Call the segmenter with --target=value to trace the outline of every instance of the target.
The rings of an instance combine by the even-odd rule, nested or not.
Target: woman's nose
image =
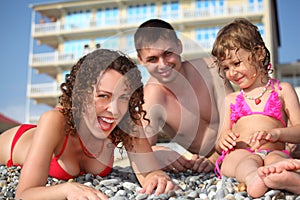
[[[117,101],[115,100],[110,101],[108,104],[107,102],[106,110],[112,113],[112,114],[116,114],[117,110]]]

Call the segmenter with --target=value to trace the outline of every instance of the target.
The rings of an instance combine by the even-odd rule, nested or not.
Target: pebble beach
[[[222,177],[222,179],[217,178],[213,173],[194,173],[191,171],[176,173],[167,172],[173,180],[178,186],[178,190],[169,192],[168,194],[162,194],[158,196],[138,193],[141,188],[130,166],[123,167],[119,166],[115,166],[111,173],[105,177],[95,176],[91,174],[85,174],[74,179],[70,179],[69,181],[74,181],[79,182],[85,185],[99,190],[108,196],[110,200],[141,200],[145,199],[162,200],[168,199],[173,200],[177,199],[182,200],[190,199],[201,200],[223,199],[228,200],[252,200],[253,198],[249,197],[245,191],[246,187],[242,184],[237,183],[235,179],[232,178]],[[11,167],[7,167],[3,165],[0,165],[0,200],[10,200],[14,199],[16,187],[17,187],[21,168],[15,166]],[[264,196],[256,199],[269,200],[281,199],[286,200],[300,200],[300,196],[283,191],[275,190],[269,190]],[[64,182],[64,181],[49,177],[48,180],[47,185],[54,185]]]

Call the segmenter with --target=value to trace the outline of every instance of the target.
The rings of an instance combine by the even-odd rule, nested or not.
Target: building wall
[[[100,48],[106,48],[124,51],[134,58],[136,54],[133,41],[133,34],[136,28],[144,21],[151,18],[161,18],[171,23],[178,32],[179,36],[183,41],[184,49],[183,57],[187,59],[202,56],[209,56],[213,42],[219,29],[227,23],[238,17],[246,17],[258,26],[271,52],[277,52],[277,48],[276,38],[273,37],[274,30],[274,26],[269,24],[277,23],[269,20],[276,19],[272,0],[164,0],[153,1],[141,0],[86,0],[84,1],[62,1],[54,3],[36,4],[31,6],[32,10],[32,31],[31,38],[32,48],[30,52],[29,59],[30,77],[34,77],[38,74],[46,74],[51,81],[37,83],[30,79],[28,83],[28,115],[25,121],[33,121],[29,119],[33,117],[31,110],[38,105],[43,104],[50,106],[46,109],[50,109],[57,104],[57,98],[60,93],[59,89],[59,85],[64,79],[65,74],[69,71],[71,67],[87,50],[91,51],[95,49],[97,44],[100,44]],[[144,82],[147,78],[147,72],[143,70]],[[48,51],[42,51],[40,50],[48,46]],[[278,59],[273,56],[275,63]],[[88,48],[84,47],[88,44]],[[277,53],[273,54],[277,57]]]

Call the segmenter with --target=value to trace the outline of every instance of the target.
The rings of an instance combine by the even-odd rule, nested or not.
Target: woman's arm
[[[65,135],[65,123],[64,116],[59,111],[53,110],[54,111],[49,111],[42,115],[40,119],[34,134],[30,149],[22,169],[16,193],[16,199],[31,199],[29,200],[38,199],[66,199],[74,197],[78,198],[79,197],[98,196],[99,200],[103,195],[103,199],[107,199],[101,192],[87,187],[77,183],[63,183],[58,185],[46,187],[46,184],[51,160],[56,148],[61,148],[62,141],[64,141]]]
[[[138,180],[143,188],[141,192],[146,192],[144,193],[150,194],[156,189],[155,195],[158,195],[162,193],[166,193],[171,190],[175,189],[175,186],[168,175],[159,168],[159,166],[148,141],[144,134],[142,126],[138,128],[142,136],[133,138],[132,143],[132,148],[126,148],[131,165],[135,173]]]

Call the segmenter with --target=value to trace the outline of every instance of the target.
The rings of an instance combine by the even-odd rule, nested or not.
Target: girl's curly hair
[[[264,54],[264,58],[260,67],[260,72],[266,75],[272,72],[270,65],[270,53],[265,44],[258,29],[258,27],[253,24],[248,20],[243,18],[237,18],[232,22],[225,26],[218,32],[217,37],[213,45],[213,48],[211,53],[216,59],[217,66],[221,62],[226,59],[227,55],[226,52],[229,50],[236,50],[236,52],[241,48],[245,49],[251,52],[251,58],[254,59],[258,51],[262,50]],[[222,78],[224,75],[219,66],[219,73]]]
[[[81,58],[72,68],[70,74],[65,75],[65,82],[61,84],[62,95],[59,98],[59,102],[62,108],[61,111],[65,117],[67,124],[66,129],[69,134],[78,134],[76,124],[78,125],[77,120],[82,120],[83,114],[86,108],[86,105],[92,103],[91,98],[93,94],[94,87],[97,83],[100,73],[104,72],[111,69],[115,70],[125,76],[127,81],[126,84],[132,94],[130,98],[127,112],[119,124],[112,132],[109,137],[113,144],[117,145],[121,142],[126,146],[130,148],[132,145],[132,137],[127,133],[133,133],[135,125],[140,125],[138,121],[143,120],[149,121],[145,116],[147,111],[143,110],[144,99],[143,86],[141,74],[136,64],[129,58],[121,52],[104,49],[100,49],[92,52]]]

